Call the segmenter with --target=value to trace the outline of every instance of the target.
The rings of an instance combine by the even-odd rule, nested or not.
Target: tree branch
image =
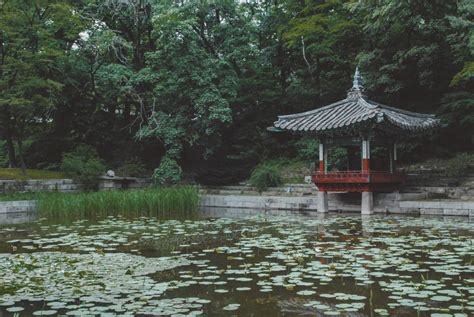
[[[314,79],[313,76],[312,68],[306,56],[305,45],[304,38],[305,37],[301,36],[302,48],[302,52],[303,58],[308,68],[309,73],[312,79]]]

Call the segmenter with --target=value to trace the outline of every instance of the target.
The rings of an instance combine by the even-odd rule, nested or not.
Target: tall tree
[[[0,3],[0,88],[2,92],[0,96],[1,120],[7,142],[10,161],[10,166],[16,166],[14,142],[17,144],[19,161],[24,171],[25,163],[23,152],[23,141],[31,128],[48,120],[49,111],[54,107],[56,98],[61,90],[62,84],[56,81],[58,70],[57,63],[64,57],[64,51],[71,47],[78,33],[79,18],[74,13],[73,7],[66,2],[45,0],[41,1],[13,0]]]

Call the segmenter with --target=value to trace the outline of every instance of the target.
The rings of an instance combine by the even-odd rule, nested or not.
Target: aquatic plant
[[[193,187],[162,187],[146,189],[121,191],[106,191],[70,194],[64,193],[46,193],[37,195],[38,204],[37,205],[39,216],[50,219],[56,218],[61,219],[66,217],[72,219],[99,218],[115,215],[120,215],[129,217],[144,216],[154,216],[164,219],[186,219],[195,216],[197,210],[199,197],[197,189]]]
[[[110,216],[100,220],[79,220],[67,225],[50,224],[42,219],[30,227],[16,226],[0,227],[0,285],[8,286],[8,291],[0,295],[0,314],[24,310],[27,315],[147,315],[228,316],[233,311],[240,316],[332,316],[351,317],[374,316],[469,317],[474,311],[474,268],[472,264],[474,227],[467,221],[428,217],[370,217],[330,215],[326,217],[270,216],[259,215],[247,218],[202,218],[193,221],[161,220],[154,217],[127,218]]]

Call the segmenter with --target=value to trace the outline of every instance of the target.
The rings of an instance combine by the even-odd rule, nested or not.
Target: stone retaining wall
[[[25,192],[50,192],[54,191],[67,192],[73,192],[77,191],[81,189],[81,185],[75,182],[71,179],[52,179],[48,180],[27,180],[23,181],[17,180],[0,180],[0,193]]]
[[[205,194],[201,195],[200,204],[201,207],[212,207],[269,210],[282,210],[305,211],[317,211],[317,195],[311,196],[293,196],[239,195],[219,195]],[[329,211],[360,211],[360,193],[351,194],[329,193]],[[374,204],[376,212],[383,213],[387,212],[400,213],[398,202],[399,193],[375,194]]]
[[[421,214],[437,215],[452,216],[469,216],[474,217],[474,201],[453,201],[434,200],[430,201],[399,201],[400,208],[402,212],[418,212]]]
[[[51,179],[47,180],[27,180],[23,181],[17,180],[0,180],[0,193],[27,192],[78,192],[84,188],[83,184],[76,182],[71,179]],[[142,188],[149,187],[153,182],[149,179],[136,178],[108,177],[101,177],[99,180],[99,190],[113,190],[127,188]]]
[[[35,212],[17,212],[13,213],[0,213],[0,225],[6,225],[19,224],[24,223],[31,222],[37,219],[37,216]]]
[[[425,215],[462,216],[474,217],[474,201],[446,200],[404,200],[404,197],[410,197],[415,195],[403,193],[374,193],[374,213],[410,214],[417,213]],[[317,212],[317,196],[284,196],[232,195],[222,195],[202,194],[200,202],[201,208],[229,208],[263,210],[287,210],[292,211]],[[361,204],[360,193],[329,193],[329,211],[345,211],[360,212]]]
[[[0,214],[20,213],[21,212],[34,212],[36,209],[36,201],[29,200],[26,201],[12,201],[0,202]]]
[[[301,210],[312,211],[316,210],[317,204],[317,197],[294,197],[272,196],[261,196],[239,195],[201,195],[200,204],[201,207],[212,207],[235,208],[262,209],[267,210]]]

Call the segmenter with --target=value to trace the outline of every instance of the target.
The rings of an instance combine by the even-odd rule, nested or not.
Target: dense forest
[[[401,159],[408,162],[472,151],[474,143],[474,3],[470,0],[262,0],[258,1],[68,0],[2,0],[0,4],[0,163],[3,167],[22,167],[58,170],[65,154],[78,149],[95,153],[107,168],[119,169],[125,166],[139,166],[151,171],[160,166],[165,178],[167,171],[183,170],[185,177],[205,183],[230,183],[247,177],[255,164],[276,157],[294,157],[315,147],[310,136],[304,138],[267,132],[277,115],[305,111],[345,98],[356,64],[360,67],[368,94],[372,100],[408,110],[437,114],[444,122],[443,127],[422,139],[411,140],[400,150]]]

